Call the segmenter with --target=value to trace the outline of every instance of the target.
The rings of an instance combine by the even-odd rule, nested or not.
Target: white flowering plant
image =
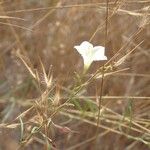
[[[88,69],[94,60],[95,61],[107,60],[107,56],[105,56],[105,47],[101,46],[96,46],[94,47],[90,42],[86,41],[82,42],[80,45],[74,46],[74,47],[82,57],[84,62],[84,72],[88,70]]]

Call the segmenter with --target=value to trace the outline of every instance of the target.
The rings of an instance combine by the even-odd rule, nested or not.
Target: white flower
[[[94,46],[90,43],[86,41],[83,42],[79,45],[78,46],[74,46],[75,49],[80,53],[83,58],[84,62],[84,69],[87,70],[93,61],[107,60],[107,57],[105,55],[105,47],[99,46],[92,47]]]

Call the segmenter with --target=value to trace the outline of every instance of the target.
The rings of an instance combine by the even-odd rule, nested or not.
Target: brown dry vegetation
[[[4,0],[0,2],[0,150],[14,150],[18,149],[33,150],[49,149],[68,150],[147,150],[150,148],[150,71],[149,67],[150,63],[150,31],[149,20],[150,12],[150,0],[49,0]],[[86,75],[82,76],[83,65],[82,58],[73,47],[86,40],[90,41],[95,45],[102,45],[106,47],[106,54],[109,59],[105,62],[93,62]]]

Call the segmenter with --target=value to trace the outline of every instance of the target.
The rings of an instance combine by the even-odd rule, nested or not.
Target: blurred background
[[[106,115],[101,121],[101,125],[98,131],[98,137],[95,139],[96,125],[91,123],[97,121],[89,115],[84,117],[84,111],[89,113],[95,111],[95,108],[88,107],[79,114],[69,111],[65,113],[75,116],[71,116],[64,114],[57,114],[54,120],[57,124],[66,126],[76,132],[64,133],[52,129],[50,136],[55,145],[53,149],[68,150],[78,149],[83,150],[148,150],[150,142],[150,77],[150,71],[149,67],[150,63],[150,28],[149,24],[150,6],[150,2],[145,0],[140,0],[136,1],[132,0],[38,0],[4,0],[0,2],[0,122],[0,150],[14,150],[18,148],[20,137],[20,128],[4,128],[3,125],[13,123],[15,118],[30,107],[30,100],[39,97],[40,93],[37,85],[27,69],[20,59],[19,60],[16,54],[18,50],[32,66],[34,69],[41,70],[39,58],[40,58],[47,73],[50,67],[52,68],[53,80],[60,84],[68,90],[73,84],[75,72],[79,74],[83,71],[83,61],[81,57],[73,47],[82,43],[81,42],[90,40],[93,45],[100,45],[106,47],[106,54],[109,60],[118,52],[117,57],[109,64],[112,65],[120,60],[120,64],[116,67],[112,68],[111,72],[119,70],[126,69],[125,71],[109,75],[104,78],[103,94],[104,98],[103,105],[106,109]],[[96,95],[96,87],[101,87],[101,79],[95,79],[86,87],[86,91],[82,96],[86,98],[91,97]],[[29,142],[28,146],[22,149],[33,150],[44,149],[42,138],[37,138]],[[87,74],[90,76],[99,68],[106,62],[93,62]],[[132,123],[125,123],[121,126],[124,116],[134,121]],[[74,110],[82,110],[82,104]],[[120,59],[129,54],[126,60]],[[96,99],[90,100],[96,102]],[[106,25],[106,18],[107,20],[107,28]],[[106,36],[106,29],[107,31],[107,39]],[[134,49],[130,55],[129,53]]]

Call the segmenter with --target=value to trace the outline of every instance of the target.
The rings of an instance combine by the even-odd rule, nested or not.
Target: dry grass
[[[5,150],[25,149],[30,150],[50,149],[69,150],[111,150],[147,150],[150,146],[150,77],[150,72],[149,68],[150,62],[150,45],[149,41],[150,31],[149,27],[150,6],[150,2],[146,0],[131,1],[127,0],[100,0],[76,0],[72,1],[68,0],[19,1],[15,0],[12,2],[8,0],[0,2],[0,107],[0,149]],[[85,40],[90,41],[95,45],[102,45],[106,47],[106,54],[109,59],[105,62],[94,62],[86,74],[82,76],[83,64],[82,60],[73,47]]]

